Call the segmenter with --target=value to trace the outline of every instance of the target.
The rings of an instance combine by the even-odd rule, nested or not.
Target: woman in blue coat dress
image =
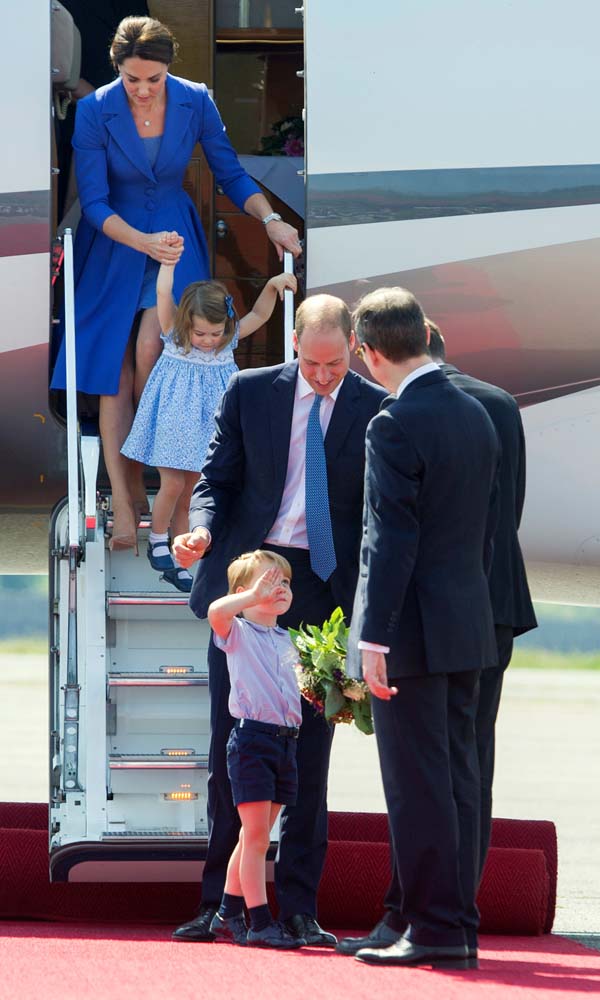
[[[181,185],[195,143],[200,143],[217,182],[234,204],[265,224],[265,230],[281,256],[285,248],[296,255],[301,251],[297,231],[278,217],[254,181],[244,172],[228,139],[221,118],[205,86],[170,75],[168,71],[177,47],[169,28],[152,18],[128,17],[120,23],[112,43],[111,57],[119,78],[78,102],[73,143],[82,216],[75,241],[75,311],[78,390],[100,396],[100,426],[105,462],[111,482],[114,517],[112,548],[135,547],[137,519],[145,502],[143,467],[119,454],[131,427],[135,406],[161,348],[155,296],[156,274],[161,263],[175,263],[182,251],[165,241],[167,231],[175,230],[184,237],[183,254],[175,274],[175,299],[190,282],[210,278],[206,241],[196,209]],[[64,341],[59,350],[51,387],[65,388]]]

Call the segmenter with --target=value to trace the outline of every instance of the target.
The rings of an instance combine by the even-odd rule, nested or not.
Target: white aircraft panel
[[[307,164],[308,174],[459,167],[597,163],[600,158],[596,124],[600,74],[596,43],[600,33],[600,5],[592,0],[521,0],[517,3],[468,0],[383,0],[367,6],[362,0],[305,0]]]
[[[600,431],[600,386],[526,408],[521,411],[527,443],[527,493],[520,536],[526,561],[570,563],[581,566],[598,566],[600,554],[600,530],[597,499],[600,495],[600,465],[597,460]]]
[[[600,205],[585,205],[550,209],[401,221],[309,229],[307,236],[307,290],[344,281],[515,251],[596,238],[600,235]]]
[[[0,193],[48,190],[50,183],[50,0],[28,0],[24,2],[11,1],[2,3],[2,29],[5,42],[0,63],[0,92],[3,96],[2,105],[2,154],[0,158]]]
[[[0,258],[0,301],[3,305],[3,320],[0,326],[0,353],[24,348],[48,342],[49,332],[49,253]]]

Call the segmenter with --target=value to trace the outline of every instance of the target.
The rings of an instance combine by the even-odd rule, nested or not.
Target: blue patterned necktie
[[[309,415],[306,436],[306,450],[305,483],[306,524],[311,566],[315,574],[325,582],[336,568],[336,561],[330,515],[325,450],[319,414],[323,396],[316,394]]]

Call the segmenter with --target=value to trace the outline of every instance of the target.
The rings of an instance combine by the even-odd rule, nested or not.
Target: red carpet
[[[0,918],[69,921],[160,923],[175,925],[193,916],[200,896],[197,884],[48,884],[47,805],[0,803]],[[494,820],[492,842],[478,898],[482,933],[538,935],[551,930],[555,903],[557,862],[555,829],[552,823],[535,821]],[[384,814],[330,813],[330,845],[318,899],[320,921],[328,927],[371,928],[381,917],[383,900],[390,876],[387,818]]]
[[[454,972],[425,970],[377,969],[325,950],[309,949],[281,954],[226,945],[190,945],[173,943],[166,928],[88,924],[84,926],[0,922],[0,953],[1,957],[0,1000],[35,1000],[52,995],[64,1000],[202,1000],[209,998],[247,997],[251,1000],[374,1000],[498,1000],[513,994],[516,1000],[545,1000],[582,997],[600,991],[600,955],[566,939],[552,936],[533,938],[482,938],[480,971]]]

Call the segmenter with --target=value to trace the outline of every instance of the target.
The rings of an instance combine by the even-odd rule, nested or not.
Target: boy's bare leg
[[[239,864],[239,880],[246,905],[249,909],[267,904],[266,887],[266,856],[270,842],[270,831],[281,808],[279,804],[263,801],[239,804],[238,809],[242,825],[242,835],[239,842],[241,846]]]

